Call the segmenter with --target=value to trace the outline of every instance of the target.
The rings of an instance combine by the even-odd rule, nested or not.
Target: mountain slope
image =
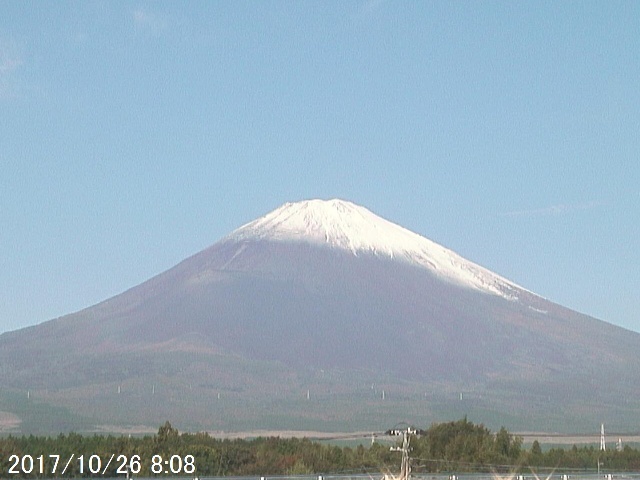
[[[30,391],[29,398],[67,410],[86,424],[158,424],[168,417],[194,429],[259,427],[314,428],[344,430],[344,426],[378,429],[377,423],[413,417],[428,423],[441,415],[476,412],[484,423],[513,421],[528,429],[546,422],[575,430],[590,422],[596,425],[608,419],[622,425],[639,412],[640,336],[554,304],[428,240],[346,201],[311,201],[288,204],[240,228],[207,249],[133,289],[81,312],[0,336],[0,411],[17,412],[9,394]]]

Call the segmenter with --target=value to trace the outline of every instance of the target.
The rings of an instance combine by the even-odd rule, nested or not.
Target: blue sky
[[[233,1],[205,2],[0,2],[0,332],[35,324],[95,304],[160,273],[243,224],[289,201],[338,197],[356,202],[554,301],[612,323],[640,332],[640,166],[640,1],[512,2],[446,1]]]

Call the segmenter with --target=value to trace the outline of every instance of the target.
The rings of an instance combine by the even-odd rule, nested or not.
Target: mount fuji
[[[363,207],[341,200],[312,200],[286,204],[245,225],[167,271],[119,295],[85,310],[0,336],[0,418],[9,432],[152,429],[168,419],[184,430],[229,430],[284,429],[337,431],[379,429],[403,419],[418,425],[466,414],[490,426],[572,432],[594,429],[604,422],[622,432],[640,412],[640,335],[559,306],[419,235],[378,216]]]

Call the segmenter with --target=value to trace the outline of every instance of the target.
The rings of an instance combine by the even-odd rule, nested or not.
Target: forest
[[[307,439],[268,437],[232,440],[216,438],[206,433],[181,433],[167,421],[158,430],[157,434],[142,437],[66,434],[55,436],[10,436],[0,439],[0,477],[24,478],[51,477],[101,477],[126,476],[127,472],[136,476],[170,475],[198,477],[215,476],[248,476],[398,472],[401,454],[390,449],[393,443],[377,441],[367,445],[344,446]],[[411,438],[411,463],[414,474],[425,473],[507,472],[515,473],[579,471],[596,472],[599,467],[604,472],[640,471],[640,450],[628,446],[602,451],[594,445],[568,448],[543,448],[537,441],[525,449],[521,438],[510,433],[504,427],[494,434],[482,424],[475,424],[464,418],[456,421],[434,424]]]

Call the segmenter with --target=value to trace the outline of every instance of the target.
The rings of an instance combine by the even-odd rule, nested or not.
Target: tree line
[[[123,468],[139,476],[151,476],[155,473],[197,477],[216,476],[254,476],[310,474],[398,472],[400,464],[400,454],[390,450],[390,443],[376,442],[370,445],[343,446],[296,438],[263,437],[252,439],[218,439],[206,433],[181,433],[166,421],[155,435],[140,437],[101,435],[85,436],[73,433],[50,436],[10,436],[0,439],[0,477],[26,478],[47,477],[88,477],[125,476]],[[599,464],[603,471],[640,471],[640,450],[626,446],[621,451],[613,450],[601,451],[593,446],[542,449],[538,441],[525,449],[521,438],[513,435],[504,428],[494,433],[481,424],[475,424],[464,418],[457,421],[435,424],[411,439],[411,461],[414,473],[517,472],[523,473],[567,470],[596,471]],[[56,472],[51,474],[57,457]],[[67,468],[62,475],[62,469],[68,462]]]

